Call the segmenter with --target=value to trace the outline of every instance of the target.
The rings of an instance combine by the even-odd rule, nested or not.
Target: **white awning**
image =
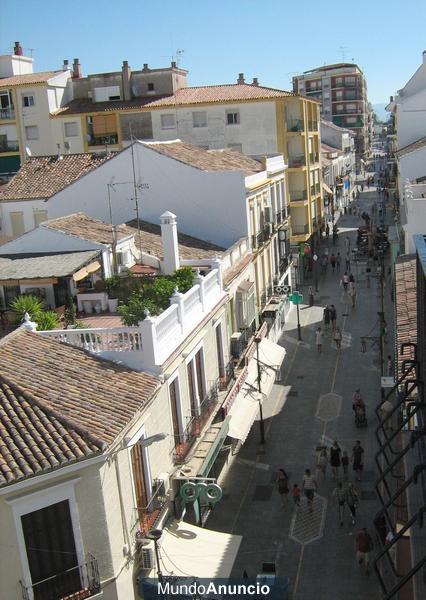
[[[263,401],[271,392],[276,376],[276,372],[280,368],[286,352],[284,348],[265,338],[259,344],[259,362],[261,373],[261,379],[260,383],[261,393],[258,390],[258,372],[257,355],[256,351],[248,366],[248,375],[228,414],[231,416],[228,435],[235,439],[239,439],[243,444],[246,439],[259,410],[259,403]]]
[[[172,574],[178,576],[187,576],[210,579],[215,578],[229,578],[243,536],[222,533],[199,527],[183,522],[173,520],[164,530],[159,543],[159,552],[162,575]]]

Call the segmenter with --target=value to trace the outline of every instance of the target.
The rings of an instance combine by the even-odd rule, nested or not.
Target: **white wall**
[[[178,138],[196,145],[208,145],[210,149],[225,148],[230,144],[242,144],[242,153],[252,155],[263,155],[277,152],[275,102],[264,102],[252,102],[231,104],[205,105],[177,108],[170,107],[166,109],[152,111],[153,139],[160,141]],[[161,129],[161,114],[174,114],[178,124],[174,129]],[[192,113],[207,111],[207,127],[193,127],[193,118]],[[240,112],[240,124],[234,125],[227,125],[226,112],[234,109]]]
[[[407,97],[398,97],[397,114],[397,139],[398,149],[402,148],[426,135],[426,79],[424,83],[424,88],[417,92],[415,95]]]
[[[413,235],[420,234],[424,235],[426,230],[426,199],[422,198],[418,198],[416,199],[411,199],[406,201],[407,217],[407,222],[403,227],[405,235],[405,253],[408,254],[417,252],[413,239]]]
[[[407,153],[399,158],[400,183],[403,185],[407,179],[411,181],[426,175],[426,147],[422,147],[412,152]]]
[[[31,200],[27,201],[5,202],[0,202],[0,215],[1,223],[0,238],[12,236],[12,230],[10,218],[10,212],[23,212],[24,226],[27,232],[35,227],[34,216],[34,210],[47,210],[48,208],[47,204],[42,200]]]

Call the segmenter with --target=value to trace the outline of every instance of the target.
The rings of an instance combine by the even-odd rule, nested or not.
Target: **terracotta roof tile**
[[[112,244],[113,240],[112,233],[110,225],[102,221],[88,216],[83,211],[65,216],[49,220],[41,224],[41,226],[75,236],[98,243],[107,244]],[[116,227],[117,235],[117,239],[121,240],[134,235],[134,230],[129,228],[124,225],[120,225]]]
[[[57,116],[63,116],[67,114],[74,114],[107,111],[131,111],[141,107],[146,109],[216,102],[234,102],[250,100],[267,100],[286,97],[297,97],[298,95],[292,92],[250,84],[225,84],[219,85],[180,88],[175,94],[162,96],[137,98],[127,101],[92,102],[87,99],[75,99],[53,113]]]
[[[16,256],[12,258],[0,257],[0,281],[10,280],[37,279],[53,277],[65,277],[73,274],[83,266],[87,264],[100,254],[100,250],[87,251],[30,257],[23,257]]]
[[[26,451],[28,461],[38,450],[44,454],[40,458],[48,468],[78,455],[86,455],[110,445],[141,409],[149,402],[160,386],[159,380],[154,377],[96,357],[84,351],[39,334],[28,332],[20,328],[0,341],[0,379],[10,387],[16,388],[21,396],[31,404],[31,408],[23,407],[29,415],[26,421],[28,436],[35,435],[34,429],[40,420],[43,424],[42,445],[37,449],[32,446]],[[18,456],[23,434],[9,427],[5,434],[0,436],[4,449],[2,464],[6,463],[5,470],[11,469],[12,459]],[[2,393],[0,397],[0,410],[11,412]],[[16,399],[14,409],[16,413]]]
[[[26,161],[12,179],[4,186],[0,187],[0,201],[10,201],[32,199],[47,199],[59,192],[78,179],[104,163],[112,157],[115,153],[98,155],[86,153],[65,155],[60,159],[55,156],[34,157]]]
[[[7,87],[19,85],[27,85],[39,83],[46,83],[50,79],[63,72],[62,69],[58,71],[53,71],[34,73],[21,75],[17,75],[9,77],[4,78],[0,78],[0,88],[7,86]]]
[[[221,171],[236,170],[241,171],[246,175],[250,175],[265,170],[260,162],[237,151],[229,149],[219,150],[206,150],[194,145],[178,140],[169,142],[143,142],[144,145],[157,152],[184,163],[198,169],[208,171]]]
[[[396,329],[396,347],[397,353],[398,375],[402,375],[402,361],[408,359],[414,358],[414,356],[408,348],[402,356],[399,351],[402,342],[417,342],[417,310],[416,287],[416,258],[412,255],[408,255],[397,258],[395,264],[395,284],[396,288],[395,299]]]

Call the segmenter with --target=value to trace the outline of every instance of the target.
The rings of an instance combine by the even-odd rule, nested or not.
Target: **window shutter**
[[[97,136],[114,134],[117,133],[117,128],[115,114],[109,115],[101,115],[93,116],[92,119],[93,135]]]

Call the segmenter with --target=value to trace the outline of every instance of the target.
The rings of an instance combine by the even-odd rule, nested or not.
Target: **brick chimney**
[[[171,68],[177,68],[177,64],[176,61],[172,61],[171,64]]]
[[[69,61],[66,59],[64,59],[63,64],[62,70],[65,71],[69,70]]]
[[[259,86],[259,82],[257,77],[254,77],[252,83],[252,85],[257,86]]]
[[[143,72],[146,72],[150,70],[148,66],[148,63],[144,63],[143,66]]]
[[[245,73],[239,73],[238,79],[237,80],[237,84],[243,84],[245,83],[244,74]]]
[[[175,215],[169,211],[167,211],[160,216],[161,236],[163,251],[162,269],[165,275],[171,274],[179,268],[180,264],[178,244],[177,225],[177,219]]]
[[[21,56],[23,56],[23,49],[19,41],[16,41],[13,49],[14,55]]]
[[[123,96],[124,100],[131,100],[131,69],[128,64],[128,60],[123,61],[122,72],[122,80]]]
[[[72,78],[74,79],[81,78],[82,74],[81,73],[81,66],[78,58],[74,58],[72,72]]]

